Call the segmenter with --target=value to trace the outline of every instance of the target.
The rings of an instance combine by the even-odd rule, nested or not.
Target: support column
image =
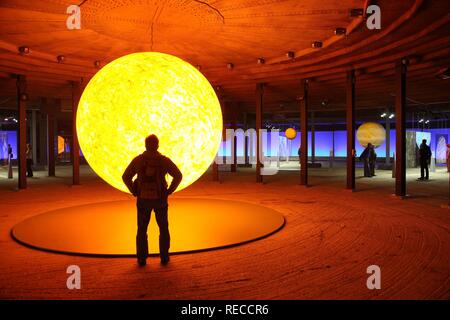
[[[314,112],[311,112],[311,147],[312,151],[311,160],[312,163],[315,163],[315,116]]]
[[[56,112],[53,110],[49,110],[47,114],[47,150],[48,172],[48,176],[53,177],[51,176],[55,176],[55,135],[56,117],[54,112]],[[52,105],[51,107],[56,107]]]
[[[212,177],[213,181],[219,181],[219,170],[217,160],[217,154],[212,165]]]
[[[335,131],[334,122],[332,125],[332,148],[330,152],[330,169],[332,169],[334,165],[335,149]]]
[[[46,108],[46,100],[45,98],[41,98],[41,103],[39,121],[39,165],[42,166],[47,165],[47,116],[45,108]]]
[[[221,89],[220,87],[216,87],[216,91],[220,105],[221,109],[222,117],[223,128],[222,129],[222,144],[226,138],[225,133],[225,111],[223,97],[221,93]],[[219,181],[219,172],[218,155],[221,147],[220,145],[218,152],[214,161],[212,165],[212,170],[213,178],[212,176],[213,181]]]
[[[262,151],[263,153],[262,146],[261,136],[262,122],[263,97],[264,89],[264,83],[257,83],[256,88],[256,121],[255,125],[256,133],[256,182],[261,183],[263,182],[263,176],[261,175],[262,159]]]
[[[244,118],[243,122],[244,126],[244,160],[245,166],[249,166],[250,163],[249,158],[249,137],[247,136],[248,124],[248,117],[247,113],[244,113]]]
[[[72,143],[71,147],[72,151],[71,153],[72,157],[73,177],[72,185],[80,185],[80,172],[79,168],[80,164],[80,158],[79,154],[80,152],[78,139],[77,134],[76,121],[76,117],[77,109],[81,93],[80,83],[73,81],[72,84]]]
[[[27,131],[26,123],[26,102],[27,98],[26,89],[26,77],[23,75],[18,75],[16,85],[17,83],[17,92],[18,114],[19,131],[18,132],[18,189],[27,189],[26,164],[26,129]]]
[[[36,164],[37,160],[37,151],[38,147],[37,132],[37,112],[36,110],[32,110],[31,121],[31,138],[32,154],[33,160]]]
[[[351,190],[355,190],[355,121],[354,117],[355,113],[355,82],[356,84],[355,71],[351,70],[347,72],[346,94],[347,104],[346,116],[347,136],[347,189]]]
[[[231,172],[236,172],[237,170],[237,138],[236,134],[237,126],[237,109],[239,105],[238,103],[233,103],[232,106],[233,110],[232,111],[232,129],[234,130],[234,134],[232,144],[232,154],[233,162],[231,165]]]
[[[396,130],[396,161],[395,192],[396,196],[402,197],[406,196],[406,121],[405,114],[406,92],[406,82],[407,62],[405,58],[396,63],[396,96],[395,100]]]
[[[306,186],[308,185],[308,102],[309,80],[307,79],[301,81],[300,106],[300,121],[301,143],[301,148],[300,162],[301,166],[300,173],[300,184]]]
[[[391,119],[388,117],[390,116],[389,111],[390,113],[389,108],[386,108],[385,114],[386,112],[386,157],[385,162],[386,166],[389,166],[390,164],[390,125]]]

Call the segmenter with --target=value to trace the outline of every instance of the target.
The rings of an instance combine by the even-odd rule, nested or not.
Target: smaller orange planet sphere
[[[286,128],[285,134],[286,138],[291,140],[295,139],[295,138],[297,134],[296,130],[293,128],[288,128],[287,130]]]
[[[386,133],[385,129],[381,124],[373,122],[368,122],[361,125],[358,129],[356,135],[357,140],[362,147],[367,147],[368,143],[370,143],[376,147],[378,147],[383,144],[386,138]]]

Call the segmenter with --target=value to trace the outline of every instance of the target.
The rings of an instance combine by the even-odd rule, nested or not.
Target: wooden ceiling
[[[74,4],[74,0],[0,0],[0,108],[14,107],[16,92],[13,74],[25,74],[27,78],[27,90],[32,101],[45,97],[59,98],[68,101],[71,96],[70,80],[88,82],[98,69],[93,64],[97,60],[103,65],[125,54],[141,51],[158,51],[176,55],[197,66],[229,102],[239,102],[238,108],[251,112],[254,108],[256,82],[266,83],[264,109],[273,113],[296,111],[300,79],[311,78],[311,106],[314,111],[343,110],[345,102],[345,76],[348,69],[355,68],[357,76],[357,104],[359,109],[384,107],[394,104],[394,63],[405,56],[410,59],[407,96],[410,100],[425,105],[450,101],[450,80],[438,79],[437,74],[450,64],[450,0],[383,0],[379,1],[359,0],[203,0],[77,0],[81,6],[81,30],[67,30],[66,23],[68,6]],[[350,9],[364,9],[371,4],[377,4],[381,9],[381,30],[369,30],[366,26],[366,17],[350,17]],[[18,54],[19,46],[28,46],[31,52],[26,55]],[[334,35],[335,28],[346,28],[347,35]],[[312,48],[313,41],[322,41],[322,48]],[[64,63],[57,63],[57,55],[65,55]],[[286,57],[289,50],[295,53],[295,58]],[[265,64],[257,64],[257,58],[264,58]],[[227,68],[227,63],[233,63],[234,69]],[[324,99],[328,102],[325,107],[320,104]]]

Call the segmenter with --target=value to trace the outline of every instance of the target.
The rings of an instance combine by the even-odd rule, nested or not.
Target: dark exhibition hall
[[[446,0],[322,0],[0,0],[0,300],[182,300],[191,302],[174,309],[179,314],[217,318],[221,314],[275,315],[269,304],[207,309],[207,301],[256,300],[450,300],[450,2]],[[191,301],[205,301],[205,309],[195,307]]]

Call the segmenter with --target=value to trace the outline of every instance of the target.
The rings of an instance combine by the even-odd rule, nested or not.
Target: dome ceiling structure
[[[68,7],[73,1],[53,0],[32,1],[22,0],[1,0],[0,8],[0,98],[11,98],[16,96],[15,74],[26,74],[28,90],[31,100],[43,97],[66,99],[71,97],[70,80],[85,83],[99,70],[94,64],[98,60],[100,67],[121,56],[139,51],[156,51],[175,55],[197,66],[227,101],[239,102],[240,108],[251,112],[254,108],[256,83],[266,83],[264,106],[266,111],[295,110],[301,79],[310,79],[311,110],[324,110],[320,102],[326,99],[329,110],[343,109],[345,105],[345,88],[346,70],[356,68],[358,108],[373,108],[394,103],[394,64],[402,58],[409,58],[407,95],[411,100],[432,103],[449,99],[448,80],[439,79],[437,75],[450,64],[450,2],[441,0],[376,1],[381,10],[381,30],[369,30],[366,25],[367,19],[366,8],[375,2],[367,0],[320,1],[306,0],[214,0],[207,1],[177,0],[79,0],[81,15],[81,30],[69,30],[66,25]],[[28,46],[30,53],[23,55],[17,53],[20,46]],[[349,13],[357,8],[364,14],[353,16]],[[336,27],[346,31],[343,35],[335,34]],[[321,47],[313,47],[313,42],[320,42]],[[63,55],[65,60],[58,62],[57,57]]]

